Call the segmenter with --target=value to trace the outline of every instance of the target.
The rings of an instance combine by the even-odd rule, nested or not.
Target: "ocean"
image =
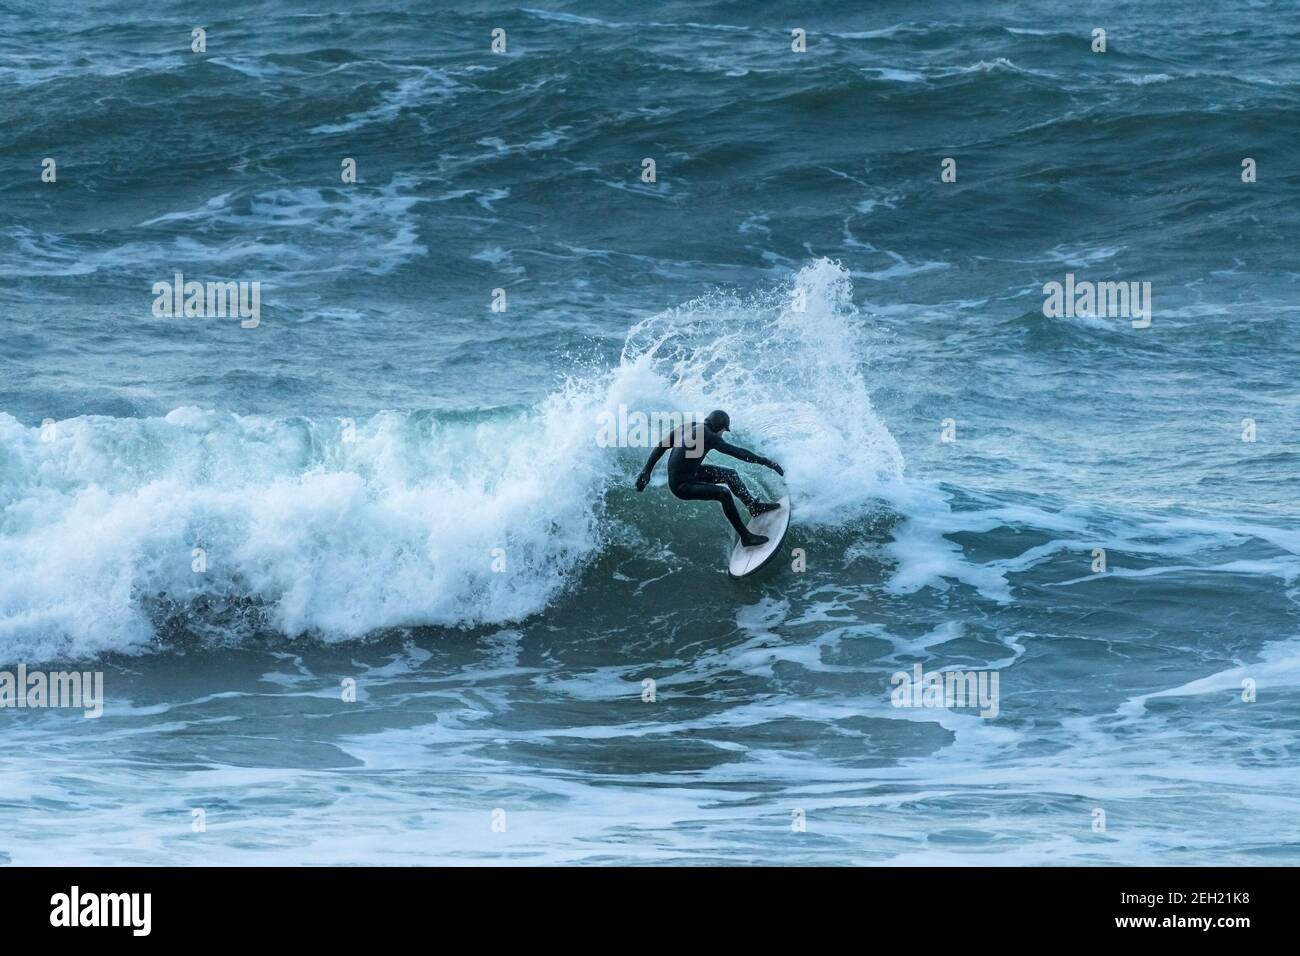
[[[1300,21],[1291,2],[1246,2],[1212,18],[1192,2],[778,3],[730,0],[555,3],[229,2],[198,13],[192,4],[6,0],[0,27],[0,671],[102,673],[102,716],[0,694],[0,864],[1046,864],[1251,865],[1300,863],[1300,390],[1300,167]],[[721,458],[763,495],[791,494],[794,521],[776,564],[751,579],[725,575],[732,534],[716,504],[675,500],[659,473],[637,494],[645,443],[598,440],[602,416],[703,413],[726,408],[735,442],[781,461],[786,476]],[[258,314],[186,315],[157,305],[186,283],[258,283]],[[1047,315],[1049,285],[1121,283],[1131,309],[1083,308]],[[936,674],[992,693],[983,703],[925,694]]]

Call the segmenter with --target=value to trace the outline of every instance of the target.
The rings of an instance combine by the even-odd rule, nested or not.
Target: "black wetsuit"
[[[732,492],[749,508],[757,501],[744,485],[736,471],[732,469],[703,464],[704,456],[713,450],[746,462],[771,466],[770,460],[753,452],[726,442],[722,435],[700,421],[677,429],[654,448],[645,467],[645,474],[649,474],[667,449],[672,448],[668,464],[668,485],[674,495],[683,500],[712,500],[720,503],[729,522],[743,539],[748,533],[732,497]],[[684,429],[693,429],[689,446],[684,440]]]

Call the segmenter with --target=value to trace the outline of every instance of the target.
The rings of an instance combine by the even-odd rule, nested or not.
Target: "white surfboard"
[[[731,577],[743,577],[759,570],[775,557],[787,533],[791,512],[789,495],[780,498],[778,508],[750,519],[747,528],[752,533],[767,536],[769,540],[764,544],[751,548],[745,548],[737,538],[730,557],[728,573]]]

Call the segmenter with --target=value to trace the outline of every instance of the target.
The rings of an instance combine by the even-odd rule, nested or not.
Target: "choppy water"
[[[1300,26],[1287,2],[1246,4],[1221,21],[1190,2],[917,4],[590,3],[503,9],[489,4],[233,3],[200,24],[186,5],[17,3],[0,11],[0,661],[105,671],[106,713],[0,710],[0,862],[1289,863],[1300,861],[1297,443]],[[721,571],[730,536],[717,510],[630,488],[645,451],[598,447],[593,421],[617,408],[731,412],[738,440],[784,462],[806,568],[733,583]],[[201,280],[262,282],[262,323],[153,317],[151,285],[180,272]],[[890,675],[916,666],[998,672],[1000,712],[892,707]],[[1043,317],[1043,283],[1078,278],[1152,283],[1154,321]],[[808,30],[807,53],[790,52],[791,28]],[[340,182],[342,158],[357,159],[359,182]],[[1107,53],[1089,52],[1094,27],[1108,29]],[[190,29],[202,25],[208,52],[190,53]],[[40,182],[42,158],[57,159],[57,183]],[[507,31],[507,54],[488,51],[495,27]],[[946,156],[957,158],[957,182],[938,181]],[[1257,160],[1258,182],[1241,182],[1242,158]]]

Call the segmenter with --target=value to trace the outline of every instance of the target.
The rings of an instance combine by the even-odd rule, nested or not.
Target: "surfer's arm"
[[[762,465],[775,471],[781,475],[785,474],[779,464],[774,461],[742,447],[733,445],[720,438],[714,447],[718,452],[745,462]]]
[[[657,444],[653,448],[646,464],[636,481],[636,489],[641,492],[649,482],[655,467],[667,450],[675,444],[678,432],[674,430]]]

